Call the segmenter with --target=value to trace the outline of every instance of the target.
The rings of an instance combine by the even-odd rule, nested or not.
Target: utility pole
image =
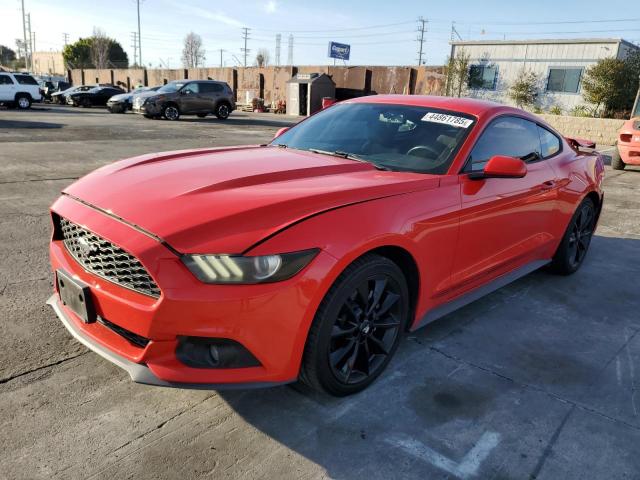
[[[275,64],[276,66],[280,66],[281,43],[281,34],[278,33],[276,36],[275,58]]]
[[[223,66],[223,54],[224,50],[223,49],[219,49],[220,55],[220,68],[224,67]]]
[[[243,51],[244,57],[244,67],[247,67],[247,54],[249,53],[250,49],[247,48],[247,42],[249,38],[249,34],[250,28],[244,27],[242,28],[242,37],[244,41],[244,48],[241,48],[242,53]]]
[[[290,34],[288,40],[288,65],[291,66],[293,65],[293,54],[294,42],[294,38],[292,34]]]
[[[64,46],[66,46],[68,45],[69,35],[68,33],[63,33],[63,36]]]
[[[27,47],[29,50],[29,62],[30,66],[29,69],[32,73],[33,69],[33,37],[31,27],[31,20],[30,13],[27,14],[28,33],[28,37],[29,41],[27,45]]]
[[[139,65],[137,58],[138,52],[137,36],[137,32],[131,32],[131,34],[132,44],[134,65]]]
[[[419,37],[417,38],[418,44],[418,64],[420,67],[423,63],[423,56],[424,36],[426,29],[427,20],[420,16],[418,20],[419,24],[419,30],[418,28]]]
[[[141,53],[141,32],[140,11],[140,0],[136,0],[137,6],[137,12],[138,34],[137,44],[138,50],[138,61],[140,66],[142,67],[143,65]]]
[[[26,24],[26,18],[24,4],[24,0],[21,0],[22,17],[23,23],[23,38],[24,46],[25,64],[25,68],[29,67],[28,66],[28,54],[27,50],[28,46],[27,41],[27,36],[26,31],[27,33]]]

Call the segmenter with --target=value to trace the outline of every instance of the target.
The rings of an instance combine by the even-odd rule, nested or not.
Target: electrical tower
[[[294,42],[294,38],[292,34],[290,34],[288,40],[288,56],[287,65],[292,66],[293,64],[293,54]]]
[[[454,36],[457,36],[460,41],[462,41],[462,38],[455,27],[455,21],[453,21],[451,27],[451,33],[450,40],[452,43],[455,39]]]
[[[250,51],[251,50],[247,48],[247,42],[249,38],[249,34],[250,28],[244,27],[242,29],[242,36],[244,43],[244,47],[240,49],[243,53],[244,57],[244,64],[243,62],[244,67],[247,67],[247,56]]]
[[[220,68],[224,67],[223,66],[223,52],[226,50],[220,49],[219,48],[220,58]]]
[[[276,66],[280,66],[280,62],[281,44],[281,34],[276,34],[276,38],[275,57],[275,64]]]
[[[427,20],[422,17],[419,17],[418,22],[419,23],[418,27],[418,31],[419,35],[417,39],[418,43],[418,64],[419,66],[423,65],[423,50],[425,40],[424,36],[425,36]]]
[[[138,62],[138,36],[137,32],[131,32],[132,42],[132,46],[131,44],[134,53],[133,55],[134,65],[141,66]]]
[[[69,35],[68,33],[63,33],[63,36],[64,46],[66,46],[68,45]]]

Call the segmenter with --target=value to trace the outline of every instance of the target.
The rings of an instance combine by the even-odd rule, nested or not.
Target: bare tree
[[[465,92],[468,86],[469,80],[470,55],[463,50],[460,50],[455,57],[449,57],[448,60],[446,70],[446,78],[445,95],[450,96],[456,96],[461,97]]]
[[[96,69],[104,69],[109,67],[109,52],[111,45],[111,40],[106,35],[104,31],[94,26],[91,48],[91,56],[92,62],[95,66]]]
[[[266,67],[269,65],[270,59],[270,55],[268,50],[263,48],[262,48],[258,50],[255,60],[255,65],[262,68],[262,67]]]
[[[197,34],[191,32],[184,38],[184,46],[182,54],[182,63],[185,68],[196,68],[203,65],[205,60],[205,52],[202,46],[202,38]]]

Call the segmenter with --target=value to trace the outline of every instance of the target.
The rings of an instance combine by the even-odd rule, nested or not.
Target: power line
[[[310,30],[309,29],[303,30],[288,30],[287,33],[313,33],[354,31],[359,30],[364,30],[394,26],[405,25],[414,23],[414,21],[405,21],[405,22],[377,25],[359,27],[336,29]],[[255,31],[264,32],[277,32],[281,30],[259,29],[254,29]]]
[[[247,27],[243,27],[242,30],[242,36],[244,43],[244,47],[240,49],[243,52],[244,56],[244,67],[248,66],[247,65],[247,54],[249,53],[250,49],[247,48],[247,42],[249,38],[249,32],[251,29]]]
[[[419,66],[423,64],[423,48],[425,40],[424,37],[426,26],[427,21],[423,17],[419,17],[418,22],[420,23],[418,33],[419,31],[419,37],[417,38],[418,44],[418,64]]]

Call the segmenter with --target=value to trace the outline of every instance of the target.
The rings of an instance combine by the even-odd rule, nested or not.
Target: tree
[[[182,63],[185,68],[196,68],[203,65],[205,60],[205,52],[202,46],[202,38],[197,34],[191,32],[184,38],[184,46],[182,54]]]
[[[16,52],[10,48],[0,44],[0,64],[5,65],[9,65],[13,63],[16,59]]]
[[[109,58],[108,58],[111,40],[106,35],[102,29],[94,28],[92,40],[90,47],[92,64],[98,69],[106,69],[109,65]]]
[[[628,72],[624,61],[614,58],[606,58],[600,60],[594,65],[587,69],[582,83],[583,96],[592,106],[594,116],[600,114],[603,116],[609,115],[618,110],[623,109],[627,103],[628,89],[624,85],[628,83],[625,77]]]
[[[445,94],[448,96],[456,96],[461,97],[466,90],[469,80],[469,73],[470,55],[463,50],[460,50],[455,57],[449,57],[446,69],[446,79]]]
[[[535,73],[527,70],[523,68],[516,79],[509,88],[508,95],[510,99],[514,101],[519,108],[530,107],[534,105],[537,99],[540,82],[540,77]]]
[[[63,57],[65,64],[72,68],[128,68],[128,57],[119,42],[106,36],[100,29],[94,29],[94,36],[79,40],[73,43],[66,45],[63,50]],[[105,44],[108,44],[108,51],[105,61],[104,54]],[[97,32],[99,36],[96,41],[95,35]],[[94,48],[94,43],[97,44]]]
[[[269,65],[270,59],[270,55],[268,50],[263,48],[262,48],[258,50],[255,60],[255,65],[262,68],[262,67],[266,67]]]

